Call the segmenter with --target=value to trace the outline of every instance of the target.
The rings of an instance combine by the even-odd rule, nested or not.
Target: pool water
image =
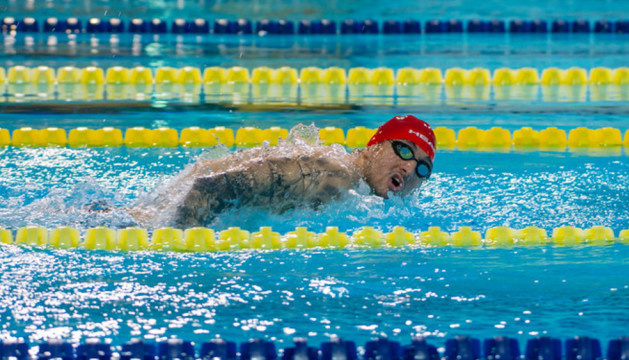
[[[173,336],[199,343],[218,336],[235,341],[264,337],[287,347],[294,337],[306,337],[314,347],[334,334],[360,344],[378,335],[408,344],[414,335],[428,336],[428,342],[440,346],[457,334],[484,339],[503,334],[523,341],[542,335],[564,338],[580,335],[595,336],[604,342],[625,334],[629,307],[628,247],[619,243],[610,246],[482,248],[393,248],[295,251],[291,250],[202,253],[113,252],[22,247],[2,244],[0,248],[0,339],[22,337],[33,343],[57,337],[78,343],[94,337],[121,344],[134,337],[160,341]],[[451,233],[466,225],[482,233],[497,225],[519,229],[533,225],[549,231],[565,225],[582,228],[603,225],[618,233],[629,228],[629,165],[626,146],[621,148],[548,151],[482,151],[438,150],[433,176],[419,194],[385,201],[361,188],[318,210],[298,208],[279,215],[267,209],[245,208],[222,213],[210,226],[218,231],[235,225],[251,232],[264,225],[284,234],[302,225],[319,234],[332,225],[349,234],[369,225],[387,233],[399,225],[416,234],[433,225]],[[532,36],[455,34],[408,36],[373,36],[215,37],[211,36],[55,35],[54,45],[47,34],[5,36],[0,66],[139,66],[181,66],[307,67],[436,67],[444,71],[450,67],[519,68],[626,66],[628,38],[620,34],[552,35]],[[141,103],[125,101],[62,101],[29,96],[17,98],[6,89],[0,103],[0,128],[91,127],[172,127],[179,131],[187,127],[291,127],[300,124],[348,129],[358,126],[375,128],[394,115],[412,113],[436,126],[445,126],[457,131],[467,126],[542,129],[552,126],[568,131],[577,127],[629,129],[626,89],[613,89],[621,95],[599,100],[589,86],[584,97],[509,99],[476,97],[458,98],[445,94],[430,103],[419,97],[372,100],[358,97],[348,106],[329,108],[274,104],[269,107],[236,106],[197,99],[182,106],[182,100],[153,97]],[[0,147],[0,227],[14,231],[26,225],[75,227],[83,233],[94,226],[124,227],[132,221],[125,209],[149,196],[200,157],[216,158],[237,150],[230,148],[36,148]],[[492,19],[621,19],[629,17],[627,3],[611,1],[554,1],[522,3],[447,1],[433,4],[404,1],[393,4],[365,1],[322,3],[303,1],[198,1],[192,2],[134,1],[28,2],[0,0],[0,9],[16,17],[76,16],[190,18],[198,16],[236,18],[347,19]],[[115,208],[108,214],[86,211],[86,205],[103,199]]]
[[[264,337],[289,346],[296,335],[306,337],[315,345],[333,334],[362,343],[379,334],[407,343],[411,335],[426,335],[431,343],[442,346],[446,338],[465,333],[482,339],[502,334],[524,340],[541,335],[595,335],[602,339],[616,337],[624,328],[629,282],[625,274],[628,248],[623,244],[604,247],[546,247],[499,249],[373,249],[292,251],[288,250],[197,254],[139,252],[135,253],[74,251],[1,246],[0,253],[2,335],[27,337],[31,342],[58,337],[79,342],[91,337],[112,339],[119,343],[135,337],[160,340],[173,336],[201,342],[217,335],[231,340]],[[465,225],[483,233],[496,225],[522,228],[533,224],[549,231],[566,224],[583,228],[604,224],[617,232],[629,228],[628,193],[629,168],[624,153],[532,152],[466,152],[454,150],[439,152],[436,172],[418,196],[387,200],[358,191],[317,211],[305,207],[279,215],[263,209],[247,208],[222,214],[210,225],[217,231],[234,225],[253,232],[266,225],[283,234],[305,225],[310,231],[321,232],[332,225],[349,234],[368,224],[386,232],[399,225],[416,234],[433,225],[452,232]],[[204,153],[201,149],[144,149],[120,147],[100,149],[42,148],[6,148],[1,152],[0,217],[11,230],[31,224],[50,227],[69,225],[82,231],[95,226],[124,227],[130,220],[123,208],[146,196]],[[83,209],[88,203],[105,199],[119,209],[103,215]],[[230,149],[214,149],[202,156],[218,156]]]
[[[626,246],[616,245],[606,247],[487,249],[404,249],[281,251],[192,254],[142,252],[124,253],[32,249],[12,246],[0,248],[2,277],[0,296],[3,336],[23,336],[34,342],[52,338],[62,338],[79,342],[91,337],[111,339],[118,344],[137,337],[160,340],[174,336],[199,343],[218,336],[238,342],[254,337],[275,340],[280,347],[291,345],[293,337],[302,336],[315,345],[327,340],[332,333],[362,344],[376,336],[383,335],[407,344],[411,335],[426,335],[430,343],[440,346],[455,334],[467,334],[481,339],[499,335],[512,336],[522,341],[541,335],[564,337],[591,335],[605,341],[623,333],[628,309],[629,285],[626,275],[628,251]]]
[[[550,230],[566,225],[588,228],[597,225],[609,226],[616,232],[629,228],[628,195],[625,185],[629,179],[629,168],[625,154],[619,150],[602,150],[597,154],[561,151],[551,152],[498,152],[443,150],[438,153],[434,175],[420,193],[410,197],[386,201],[365,191],[350,192],[342,201],[326,205],[318,212],[305,206],[280,215],[264,209],[245,208],[221,214],[211,227],[221,230],[234,225],[254,232],[261,226],[270,226],[282,233],[294,230],[295,226],[307,226],[311,231],[324,232],[327,226],[338,226],[341,231],[352,232],[367,224],[390,232],[394,226],[401,225],[414,232],[424,231],[430,226],[439,226],[448,231],[456,231],[459,226],[471,226],[484,233],[489,228],[499,226],[518,228],[534,225]],[[198,157],[217,158],[231,151],[221,146],[206,152],[202,149],[168,148],[101,148],[87,149],[57,148],[39,149],[10,147],[0,152],[0,167],[3,177],[0,187],[0,213],[8,227],[14,229],[31,224],[49,227],[72,225],[82,230],[99,225],[123,227],[131,221],[124,211],[102,214],[96,214],[85,209],[90,203],[105,199],[119,209],[129,208],[140,199],[148,197],[160,186],[168,182]]]
[[[283,0],[279,1],[263,0],[249,1],[237,0],[215,1],[168,1],[146,0],[133,1],[121,0],[96,0],[43,2],[25,2],[14,0],[3,0],[0,4],[4,10],[18,17],[32,16],[34,11],[43,16],[58,16],[62,14],[66,16],[91,17],[165,18],[166,19],[198,17],[202,14],[209,17],[234,19],[243,18],[256,20],[265,19],[319,19],[326,18],[338,21],[349,18],[382,20],[408,18],[423,20],[456,18],[461,19],[508,19],[512,18],[531,19],[545,18],[550,19],[561,18],[569,20],[580,19],[624,19],[629,11],[627,3],[610,0],[599,1],[587,0],[567,0],[523,1],[516,3],[507,3],[497,0],[486,1],[482,3],[464,0],[447,0],[436,3],[430,2],[419,3],[407,0],[390,3],[360,0],[344,1],[335,0],[328,2]]]

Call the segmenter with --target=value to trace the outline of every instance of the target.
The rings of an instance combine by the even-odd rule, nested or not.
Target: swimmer
[[[266,153],[259,148],[252,149],[215,160],[201,160],[195,163],[185,176],[188,186],[177,196],[162,199],[160,209],[170,213],[168,217],[173,226],[184,228],[207,225],[220,213],[234,207],[247,206],[264,206],[280,213],[295,207],[307,205],[314,208],[339,198],[345,191],[357,187],[362,180],[370,187],[373,193],[386,199],[391,194],[405,195],[417,188],[430,177],[436,149],[435,135],[427,123],[411,115],[394,117],[380,127],[365,148],[348,153],[343,149],[326,146],[311,147],[301,152],[280,153],[276,151]],[[137,211],[131,212],[138,221],[146,220],[146,212]]]

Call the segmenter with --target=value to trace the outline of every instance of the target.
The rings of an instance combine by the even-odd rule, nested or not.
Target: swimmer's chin
[[[391,197],[389,196],[393,196],[396,194],[393,190],[387,189],[385,191],[381,191],[374,189],[372,193],[384,199],[388,199]]]
[[[417,188],[407,190],[407,189],[398,190],[392,189],[387,189],[387,191],[383,193],[382,193],[378,191],[374,190],[374,194],[383,198],[384,199],[389,199],[393,197],[402,198],[415,195],[415,194],[419,195],[419,189]]]
[[[388,199],[392,197],[403,197],[406,193],[402,183],[402,185],[395,186],[397,185],[390,183],[389,184],[387,188],[384,192],[378,193],[376,194],[378,195],[385,199]]]
[[[400,195],[400,191],[388,187],[384,189],[379,189],[373,188],[372,190],[372,194],[376,195],[385,199],[389,199],[392,196],[398,196]]]

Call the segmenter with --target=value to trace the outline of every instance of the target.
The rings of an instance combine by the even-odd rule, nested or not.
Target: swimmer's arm
[[[197,178],[194,182],[191,189],[176,210],[175,219],[175,226],[182,228],[201,226],[209,222],[219,213],[236,205],[242,206],[252,203],[264,203],[271,202],[273,198],[279,195],[302,176],[294,171],[298,166],[282,159],[273,159],[252,164],[246,168],[234,170]]]
[[[236,173],[222,173],[210,176],[197,178],[192,187],[176,210],[175,219],[175,226],[182,228],[201,226],[210,221],[219,213],[228,207],[237,197],[232,184],[237,181],[243,175],[240,171]]]
[[[181,228],[200,226],[209,222],[218,214],[225,210],[234,206],[271,204],[277,205],[282,204],[290,206],[290,203],[305,203],[315,207],[338,196],[342,188],[350,188],[352,181],[346,170],[332,163],[315,158],[304,157],[299,159],[281,158],[269,159],[251,164],[245,168],[197,178],[188,194],[176,211],[175,224]]]

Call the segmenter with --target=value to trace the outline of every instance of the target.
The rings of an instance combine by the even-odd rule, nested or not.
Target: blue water
[[[233,110],[219,111],[166,111],[150,110],[139,112],[124,111],[109,113],[80,114],[66,113],[55,114],[45,113],[8,113],[0,114],[1,127],[11,130],[28,126],[36,128],[57,127],[63,128],[67,131],[82,126],[93,128],[112,126],[123,130],[135,126],[154,128],[165,126],[181,130],[187,127],[198,126],[204,128],[211,128],[222,126],[235,130],[248,126],[267,128],[274,126],[290,129],[297,124],[314,124],[320,128],[330,126],[341,128],[346,134],[348,129],[360,126],[376,128],[394,115],[412,113],[429,122],[433,127],[444,126],[456,131],[469,126],[475,126],[486,130],[497,125],[512,132],[527,126],[540,131],[548,127],[556,127],[567,132],[578,127],[587,127],[591,128],[612,127],[618,128],[623,134],[629,127],[626,102],[615,102],[609,106],[593,106],[590,102],[557,104],[532,103],[510,106],[498,106],[469,104],[416,106],[395,106],[379,108],[349,109],[309,111],[289,108],[282,112],[273,112],[267,111],[253,112]],[[67,109],[73,109],[72,105],[68,105]]]
[[[50,338],[62,338],[78,342],[90,337],[113,340],[117,344],[138,337],[159,341],[174,336],[201,343],[217,336],[236,341],[261,337],[276,341],[280,347],[290,346],[294,336],[306,337],[314,347],[334,334],[363,344],[375,336],[384,335],[407,345],[412,335],[426,335],[430,343],[440,346],[453,335],[471,335],[482,339],[500,335],[516,337],[521,343],[536,336],[549,335],[564,338],[580,335],[595,336],[605,342],[624,333],[629,308],[628,247],[618,245],[606,247],[490,249],[483,250],[451,249],[410,250],[284,251],[205,254],[115,253],[43,250],[0,246],[0,315],[3,320],[0,336],[24,336],[34,343]]]
[[[541,35],[503,34],[366,35],[358,36],[245,36],[145,35],[45,34],[18,34],[13,42],[7,43],[8,35],[0,36],[6,42],[0,54],[0,65],[7,67],[15,65],[59,67],[69,65],[83,67],[92,65],[104,68],[117,65],[131,67],[140,65],[152,68],[163,66],[196,66],[201,68],[211,66],[243,66],[251,69],[260,66],[276,67],[289,66],[300,68],[308,66],[349,68],[361,66],[371,68],[386,66],[395,69],[406,67],[435,67],[444,70],[451,67],[484,67],[492,70],[502,67],[532,67],[541,70],[548,67],[568,68],[574,66],[589,68],[604,66],[613,68],[627,65],[625,59],[628,52],[626,45],[629,34],[545,34]]]
[[[448,231],[456,231],[459,226],[471,226],[484,233],[488,228],[505,225],[520,229],[533,224],[544,228],[551,233],[553,228],[568,225],[586,228],[596,225],[610,226],[616,233],[629,227],[629,192],[625,191],[629,178],[629,168],[623,149],[596,152],[583,152],[486,152],[440,151],[435,162],[435,173],[419,195],[387,201],[365,193],[349,194],[342,201],[330,204],[317,211],[305,207],[279,215],[264,209],[242,209],[222,214],[211,226],[220,231],[234,225],[254,232],[261,226],[270,226],[283,234],[299,226],[306,226],[312,231],[323,232],[327,226],[334,225],[350,233],[367,224],[389,232],[394,226],[401,225],[414,232],[424,231],[430,226],[439,226]],[[54,149],[7,148],[0,151],[0,165],[3,175],[0,181],[0,217],[5,225],[13,229],[32,224],[50,227],[70,225],[83,229],[99,225],[119,227],[128,224],[129,218],[123,212],[111,214],[95,214],[83,209],[91,202],[106,198],[119,209],[131,207],[139,197],[146,197],[159,185],[166,183],[203,152],[199,149],[143,149],[122,147],[106,149]],[[229,149],[215,150],[203,156],[216,157]]]
[[[459,19],[493,18],[548,19],[560,18],[569,20],[578,19],[627,19],[629,12],[629,5],[621,1],[568,0],[522,1],[511,3],[495,0],[481,2],[462,0],[451,0],[435,2],[420,2],[405,0],[391,3],[372,0],[368,1],[347,1],[335,0],[326,2],[285,0],[278,1],[264,0],[231,0],[223,1],[201,0],[185,1],[143,0],[139,1],[119,0],[99,0],[34,2],[14,0],[1,0],[0,9],[16,16],[35,16],[33,12],[42,17],[51,16],[60,16],[140,18],[150,18],[173,19],[179,17],[190,19],[196,17],[237,19],[242,18],[257,20],[268,18],[273,19],[289,19],[293,20],[326,18],[339,21],[349,18],[382,20],[411,18],[421,20],[458,18]]]
[[[333,334],[361,343],[382,334],[408,344],[412,335],[428,335],[428,341],[439,346],[454,335],[470,335],[481,339],[499,335],[514,336],[522,342],[539,334],[563,338],[579,335],[595,336],[604,341],[627,334],[629,247],[618,244],[604,247],[544,247],[497,249],[367,249],[214,253],[198,254],[140,252],[136,253],[71,251],[0,245],[0,339],[17,336],[34,343],[51,338],[63,338],[77,343],[93,336],[119,344],[136,337],[154,340],[176,337],[202,342],[217,336],[236,341],[260,336],[288,346],[295,336],[305,336],[316,346]],[[305,207],[279,215],[264,209],[247,208],[222,214],[211,225],[217,231],[235,225],[254,232],[262,225],[284,234],[300,225],[319,233],[331,225],[350,233],[368,224],[386,232],[399,224],[416,233],[435,225],[452,232],[465,225],[483,233],[495,225],[516,228],[535,225],[548,230],[567,225],[585,228],[603,224],[617,233],[629,228],[629,166],[626,147],[604,151],[438,151],[435,172],[420,194],[386,201],[366,193],[352,194],[317,211]],[[111,36],[19,35],[15,39],[1,34],[0,66],[147,66],[154,69],[160,66],[270,66],[410,67],[519,68],[627,66],[626,35],[548,35],[536,36],[492,35],[280,37]],[[186,128],[190,126],[239,128],[245,126],[290,128],[299,123],[348,129],[359,125],[374,128],[396,114],[414,113],[434,125],[453,128],[501,126],[511,131],[527,126],[539,130],[553,125],[567,131],[580,126],[628,128],[626,96],[609,102],[596,100],[590,86],[588,95],[577,99],[533,97],[505,102],[490,98],[454,99],[446,96],[435,102],[422,102],[420,98],[329,108],[221,106],[169,106],[179,100],[146,102],[138,106],[110,101],[61,102],[53,100],[16,99],[10,91],[0,98],[0,127],[12,130],[23,126],[72,128],[113,126],[123,129],[133,126]],[[73,226],[81,231],[94,226],[123,227],[130,221],[124,209],[166,183],[205,151],[201,149],[173,149],[109,148],[97,149],[0,147],[0,226],[14,230],[24,225]],[[617,1],[472,2],[466,1],[417,2],[335,1],[78,1],[44,2],[0,0],[0,13],[17,17],[159,17],[169,21],[177,17],[309,19],[448,19],[628,19],[629,3]],[[83,207],[95,200],[107,200],[116,210],[105,214],[89,212]],[[235,150],[218,147],[202,156],[216,157]]]

